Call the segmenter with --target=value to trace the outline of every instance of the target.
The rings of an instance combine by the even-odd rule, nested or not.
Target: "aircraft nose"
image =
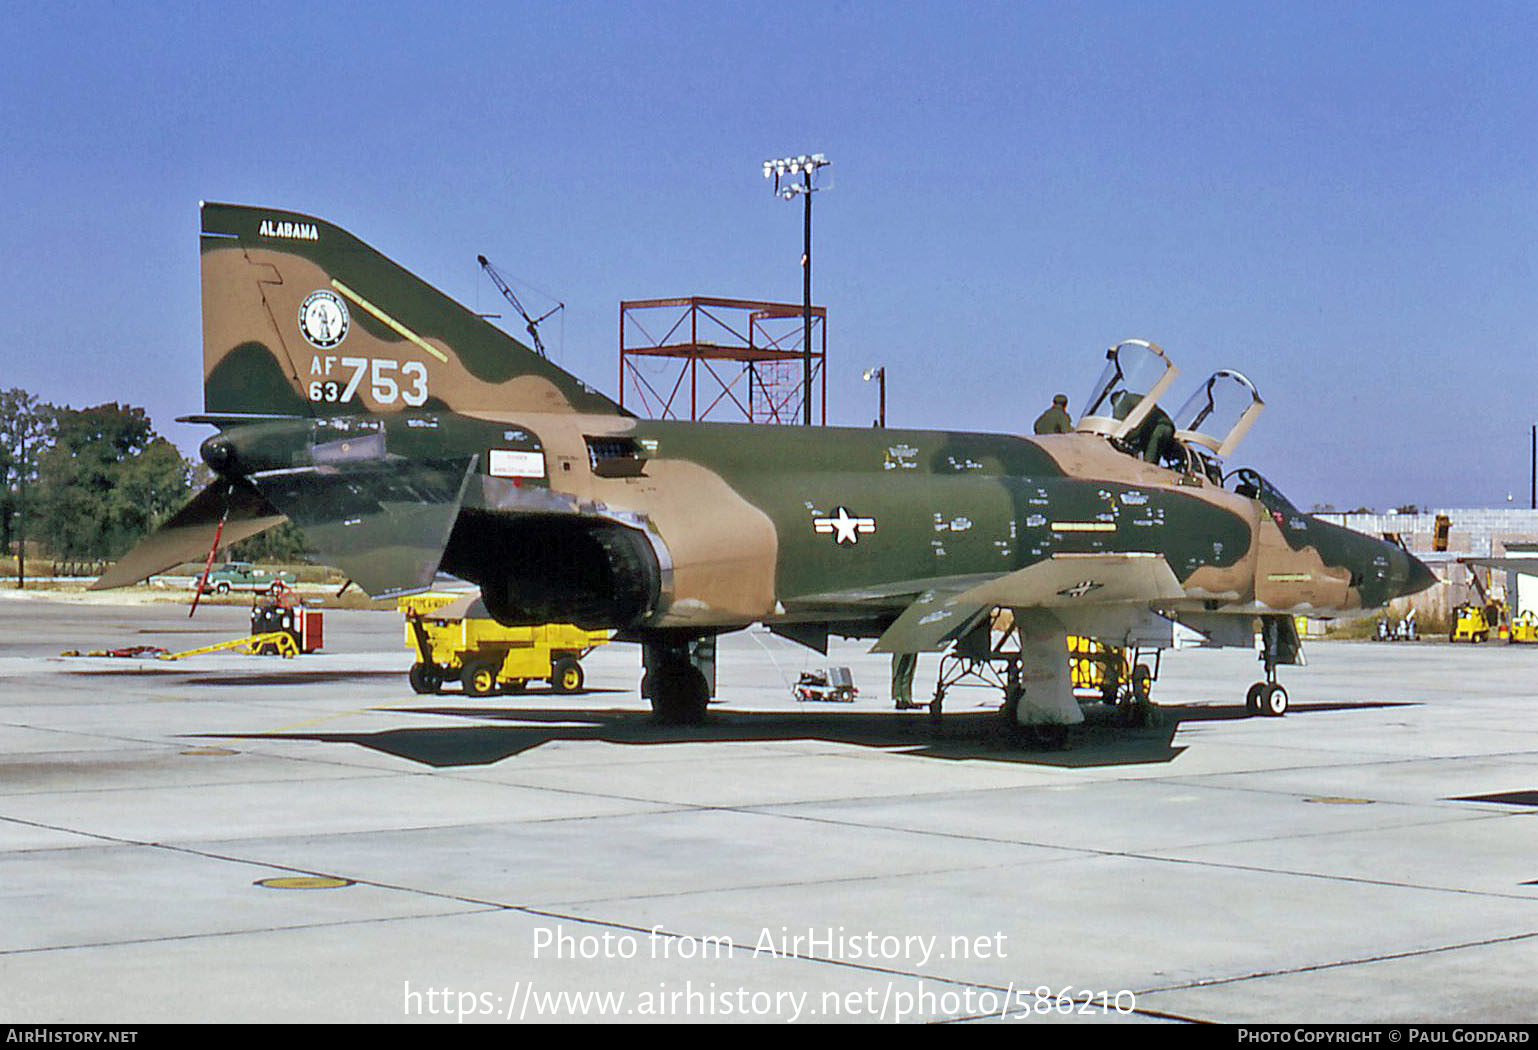
[[[1399,590],[1398,596],[1407,596],[1415,594],[1428,588],[1437,583],[1438,579],[1431,569],[1413,555],[1403,554],[1408,562],[1408,566],[1405,578],[1405,582]]]

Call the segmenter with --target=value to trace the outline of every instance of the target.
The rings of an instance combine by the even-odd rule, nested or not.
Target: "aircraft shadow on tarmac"
[[[904,755],[957,760],[985,760],[1073,768],[1162,763],[1173,759],[1188,747],[1172,743],[1176,731],[1182,724],[1253,719],[1242,706],[1158,706],[1155,725],[1135,728],[1118,724],[1111,709],[1088,709],[1085,723],[1070,730],[1066,749],[1037,749],[1004,724],[997,711],[947,713],[936,730],[925,713],[793,711],[781,712],[735,712],[727,708],[713,708],[705,725],[688,727],[657,724],[646,711],[472,705],[467,697],[465,704],[389,709],[415,715],[435,715],[506,724],[388,730],[371,733],[327,733],[219,734],[217,739],[298,740],[358,745],[437,768],[489,765],[555,741],[591,741],[634,746],[708,742],[833,742],[881,749]],[[1318,713],[1378,709],[1408,705],[1387,701],[1295,703],[1288,710],[1288,719]]]

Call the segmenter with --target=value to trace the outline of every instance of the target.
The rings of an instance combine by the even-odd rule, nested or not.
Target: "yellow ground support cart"
[[[1523,611],[1513,618],[1508,639],[1508,643],[1533,644],[1538,644],[1538,614],[1531,611]]]
[[[1069,635],[1067,641],[1072,686],[1076,693],[1098,694],[1103,703],[1113,704],[1126,700],[1147,704],[1150,696],[1153,672],[1146,664],[1139,662],[1138,652],[1107,645],[1079,636]]]
[[[1477,569],[1470,569],[1470,581],[1479,598],[1478,602],[1471,601],[1457,606],[1453,612],[1453,624],[1449,634],[1449,641],[1479,643],[1487,641],[1491,636],[1509,638],[1508,611],[1503,599],[1491,596],[1486,587],[1480,580]]]
[[[596,645],[608,644],[607,632],[591,632],[569,625],[546,625],[531,627],[504,627],[489,615],[477,592],[458,594],[434,592],[400,599],[398,605],[406,617],[405,646],[419,657],[408,678],[417,693],[437,693],[446,681],[459,679],[467,695],[484,696],[499,692],[522,692],[531,681],[547,681],[556,693],[572,693],[582,688],[584,677],[580,662]]]

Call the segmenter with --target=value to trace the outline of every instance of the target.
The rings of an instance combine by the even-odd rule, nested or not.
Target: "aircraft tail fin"
[[[207,203],[202,205],[201,261],[203,296],[205,412],[214,417],[400,412],[408,410],[577,412],[622,415],[618,405],[338,227],[309,216],[264,208]]]

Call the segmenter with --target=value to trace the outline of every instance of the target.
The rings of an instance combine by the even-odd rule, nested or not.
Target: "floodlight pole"
[[[812,253],[812,194],[816,191],[813,182],[816,171],[830,163],[822,153],[768,160],[763,163],[764,178],[775,176],[775,193],[788,201],[800,192],[804,197],[803,306],[803,389],[804,425],[810,426],[813,422],[812,397],[811,275]],[[782,185],[781,179],[798,173],[803,177],[800,185],[788,180]]]
[[[812,245],[812,169],[803,172],[805,205],[804,211],[803,302],[803,335],[804,425],[811,426],[813,422],[812,397],[813,386],[811,357],[812,349],[811,321]]]
[[[886,426],[886,395],[885,372],[884,366],[865,371],[861,377],[866,381],[874,379],[878,380],[879,394],[879,408],[877,426],[883,430]]]

